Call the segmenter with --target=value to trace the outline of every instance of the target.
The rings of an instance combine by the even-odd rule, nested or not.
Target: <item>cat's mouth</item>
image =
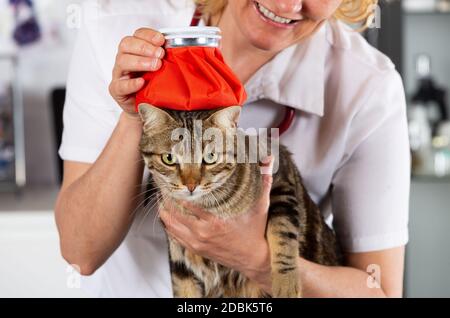
[[[208,193],[198,188],[193,191],[192,192],[187,189],[181,189],[183,190],[178,189],[171,191],[170,196],[171,196],[175,199],[179,199],[187,201],[196,201],[200,199]]]

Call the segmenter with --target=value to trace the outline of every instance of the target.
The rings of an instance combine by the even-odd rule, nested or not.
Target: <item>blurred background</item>
[[[61,163],[57,155],[62,125],[62,113],[68,67],[77,27],[81,0],[0,0],[0,297],[84,297],[77,274],[60,258],[57,234],[52,211],[61,178]],[[450,250],[446,244],[450,243],[450,131],[449,111],[450,107],[450,0],[381,0],[381,28],[372,28],[364,34],[372,44],[391,57],[403,77],[408,99],[408,110],[413,167],[410,207],[410,242],[407,248],[405,286],[405,297],[450,297],[450,277],[446,272],[450,265]]]

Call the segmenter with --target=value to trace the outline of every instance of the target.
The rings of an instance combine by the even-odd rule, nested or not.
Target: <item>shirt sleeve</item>
[[[61,145],[59,151],[59,155],[63,160],[89,163],[93,163],[98,157],[105,146],[116,124],[121,111],[119,107],[110,96],[108,92],[108,87],[110,79],[110,75],[105,75],[98,61],[102,58],[94,47],[92,38],[95,34],[95,23],[84,22],[82,28],[79,30],[70,66],[67,84],[66,100],[64,108],[63,119],[64,126]],[[85,5],[84,10],[87,10]]]
[[[386,73],[376,81],[379,88],[375,88],[365,104],[353,118],[346,145],[344,158],[334,175],[332,183],[333,226],[344,251],[349,252],[366,252],[386,249],[405,245],[408,240],[408,227],[410,172],[410,155],[406,113],[406,104],[403,85],[400,76],[394,69]]]

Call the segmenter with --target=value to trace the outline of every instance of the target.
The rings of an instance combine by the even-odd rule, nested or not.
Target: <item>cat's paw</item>
[[[291,273],[293,274],[277,274],[272,276],[272,296],[275,298],[301,298],[302,296],[300,282],[297,274]]]

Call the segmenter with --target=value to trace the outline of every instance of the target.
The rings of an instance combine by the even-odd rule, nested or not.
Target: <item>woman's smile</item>
[[[248,44],[257,49],[274,54],[294,44],[302,41],[312,35],[322,24],[325,21],[333,15],[342,2],[342,0],[326,0],[322,1],[312,0],[236,0],[232,1],[228,1],[221,18],[216,17],[216,21],[220,19],[225,39],[228,31],[229,38],[237,39],[241,35],[240,42]],[[230,45],[236,48],[236,44],[227,44]]]
[[[253,6],[256,12],[261,19],[265,22],[273,26],[278,28],[291,29],[297,26],[300,22],[304,20],[304,16],[300,15],[296,18],[292,18],[283,16],[277,14],[261,3],[257,1],[253,1]]]

